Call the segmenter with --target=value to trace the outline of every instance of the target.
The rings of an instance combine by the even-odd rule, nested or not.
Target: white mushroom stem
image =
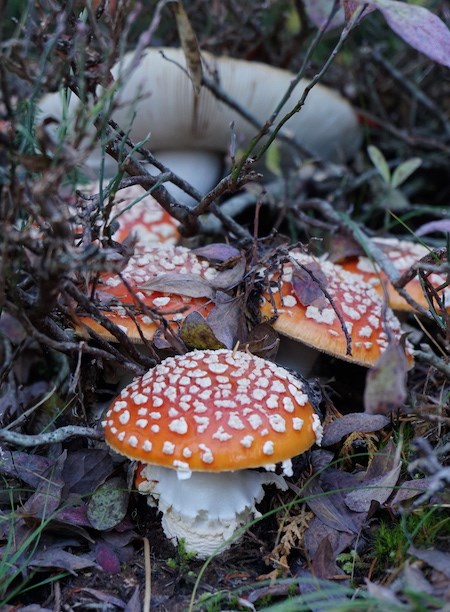
[[[285,491],[287,486],[282,476],[251,470],[218,473],[202,472],[183,473],[173,469],[147,464],[139,476],[146,479],[139,486],[139,492],[148,495],[148,504],[157,507],[162,514],[162,525],[166,536],[175,543],[184,538],[187,551],[195,553],[199,558],[205,558],[223,551],[230,546],[234,533],[260,514],[256,508],[256,504],[261,501],[264,495],[263,485],[272,484]]]
[[[229,151],[232,135],[231,124],[239,147],[245,146],[258,130],[236,111],[217,99],[204,86],[198,96],[194,93],[191,81],[184,70],[185,60],[182,50],[171,48],[153,48],[147,50],[136,69],[130,72],[135,54],[129,52],[112,70],[114,77],[124,79],[115,100],[115,108],[112,117],[126,133],[130,127],[129,136],[135,142],[147,140],[145,146],[158,156],[161,151],[207,151],[222,156]],[[354,155],[360,146],[361,138],[357,117],[350,104],[336,92],[319,84],[312,89],[302,109],[289,120],[281,133],[292,136],[307,149],[322,157],[332,160],[343,160]],[[216,58],[205,52],[202,56],[211,73],[216,74],[219,87],[262,125],[270,117],[294,77],[292,73],[257,62],[251,62],[225,57]],[[49,94],[40,101],[41,120],[51,116],[61,120],[63,104],[60,94]],[[302,79],[281,111],[279,118],[288,112],[300,98],[309,81]],[[203,161],[194,163],[194,174],[209,175],[210,181],[202,190],[206,193],[220,176],[209,169],[202,169]],[[88,164],[94,171],[98,171],[101,154],[97,152],[88,159]],[[80,101],[73,95],[69,105],[69,123]],[[179,167],[180,176],[195,184],[195,178],[191,173],[184,175]],[[106,169],[112,174],[114,165]],[[216,160],[216,171],[221,171]],[[164,59],[162,52],[172,61]],[[208,165],[214,162],[208,157]],[[173,170],[178,172],[175,164]]]

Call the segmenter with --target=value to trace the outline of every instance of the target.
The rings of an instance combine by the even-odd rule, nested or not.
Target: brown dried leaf
[[[202,81],[202,68],[201,57],[197,39],[187,14],[183,6],[182,0],[170,0],[170,5],[176,18],[176,22],[181,45],[186,59],[187,69],[197,96],[200,92]]]
[[[312,560],[312,572],[317,578],[324,579],[328,579],[338,575],[346,575],[336,564],[336,556],[335,556],[332,545],[329,538],[326,535],[321,541]]]
[[[65,551],[58,547],[51,547],[40,550],[36,556],[29,561],[29,566],[41,568],[54,568],[63,569],[76,576],[76,571],[90,567],[99,567],[96,562],[88,558]]]

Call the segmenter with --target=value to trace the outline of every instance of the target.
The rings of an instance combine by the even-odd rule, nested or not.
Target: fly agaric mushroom
[[[158,321],[142,311],[139,301],[149,308],[158,309],[167,321],[176,327],[190,312],[199,311],[207,315],[213,307],[212,301],[214,290],[208,283],[213,282],[218,272],[205,260],[199,258],[187,248],[168,245],[153,246],[138,248],[121,274],[122,279],[116,274],[103,274],[95,286],[102,313],[124,331],[133,342],[141,342],[141,337],[135,324],[137,323],[145,339],[151,339],[158,328]],[[88,327],[107,339],[114,340],[113,336],[91,317],[80,315],[78,319],[78,331],[82,331],[82,326]],[[127,307],[131,309],[135,315],[135,323],[127,311]]]
[[[393,310],[404,311],[414,311],[412,307],[396,290],[389,282],[384,272],[366,256],[360,255],[338,263],[346,270],[361,275],[364,280],[372,285],[380,295],[384,295],[383,282],[386,287],[389,304]],[[406,240],[401,240],[394,238],[373,238],[372,242],[382,250],[400,274],[408,270],[422,258],[431,252],[423,245]],[[404,288],[417,303],[425,308],[429,306],[419,279],[416,275]],[[435,288],[445,286],[446,278],[436,273],[432,273],[427,276],[429,281]],[[447,308],[450,308],[450,289],[446,288],[439,291]]]
[[[341,267],[326,261],[320,261],[309,255],[293,250],[289,252],[291,261],[284,265],[282,275],[271,273],[268,278],[271,282],[271,290],[262,297],[261,311],[264,316],[269,318],[278,315],[273,325],[279,333],[311,347],[340,358],[366,367],[374,365],[381,354],[388,346],[388,331],[395,340],[399,341],[402,334],[400,323],[389,308],[384,308],[383,300],[370,285],[362,280],[361,276],[348,272]],[[351,342],[351,355],[347,353],[347,338],[336,311],[340,313]],[[410,367],[413,361],[411,346],[406,342],[406,356]],[[322,290],[321,286],[327,291],[333,303],[329,301]],[[303,269],[309,270],[314,278]]]
[[[148,140],[148,146],[159,159],[203,194],[209,191],[216,183],[220,175],[223,157],[229,150],[231,139],[230,125],[233,125],[239,146],[245,146],[258,130],[236,111],[218,99],[204,86],[196,96],[189,78],[183,68],[186,63],[183,50],[171,48],[152,48],[147,50],[136,68],[134,53],[127,54],[112,70],[114,77],[126,74],[125,85],[119,89],[112,118],[136,142]],[[319,84],[314,86],[300,112],[291,117],[282,133],[292,135],[315,154],[331,160],[343,160],[354,155],[359,148],[361,139],[357,117],[350,104],[335,91]],[[203,61],[215,75],[219,87],[262,125],[270,117],[294,78],[293,73],[257,62],[252,62],[202,53]],[[39,103],[41,120],[50,117],[59,118],[63,116],[61,96],[57,93],[45,96]],[[303,78],[293,92],[290,100],[281,108],[280,119],[299,100],[309,81]],[[102,161],[101,152],[97,152],[88,159],[88,166],[97,172]],[[74,114],[79,101],[73,94],[69,106],[69,113]],[[107,174],[114,174],[115,163],[106,168]]]
[[[184,538],[187,549],[204,558],[225,547],[233,533],[258,514],[255,505],[264,497],[263,485],[273,483],[285,489],[284,479],[276,474],[256,471],[250,468],[262,467],[271,472],[280,461],[285,475],[292,475],[291,458],[304,452],[321,439],[322,427],[301,381],[279,366],[248,353],[225,349],[217,351],[203,350],[168,358],[126,387],[108,410],[105,423],[105,440],[116,452],[144,463],[139,469],[137,483],[140,492],[149,495],[149,505],[156,505],[163,514],[162,523],[166,535],[174,541]]]

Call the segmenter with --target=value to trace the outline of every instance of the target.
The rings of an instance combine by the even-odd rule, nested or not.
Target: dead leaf
[[[47,518],[54,514],[60,505],[64,483],[62,476],[62,470],[68,451],[64,451],[53,465],[48,470],[44,477],[39,483],[35,492],[25,503],[19,511],[22,516],[36,518]]]
[[[240,250],[226,243],[214,243],[201,247],[197,248],[192,251],[197,257],[206,259],[206,260],[214,265],[220,264],[224,267],[230,268],[236,265],[237,261],[242,258],[242,254]]]
[[[90,567],[94,567],[99,568],[96,562],[82,555],[76,555],[63,550],[56,546],[40,550],[30,561],[28,565],[32,567],[43,568],[56,568],[65,570],[76,576],[76,571]]]
[[[433,480],[431,477],[426,477],[419,479],[415,479],[403,482],[392,500],[389,504],[389,506],[394,508],[404,501],[411,499],[419,495],[428,489]]]
[[[278,334],[270,324],[266,323],[262,323],[255,326],[250,332],[248,336],[247,343],[248,350],[253,354],[266,359],[274,359],[276,356],[280,342]]]
[[[322,446],[330,446],[336,444],[345,436],[351,433],[358,432],[364,432],[364,433],[377,431],[383,428],[390,422],[388,418],[382,415],[375,415],[364,413],[349,413],[332,422],[326,427],[322,441]]]
[[[215,305],[206,318],[207,322],[210,326],[217,339],[223,343],[229,349],[233,348],[238,340],[243,341],[245,338],[245,324],[243,320],[243,308],[241,297],[231,298],[228,294],[218,291],[215,298]]]
[[[324,523],[316,516],[309,525],[304,537],[304,544],[310,560],[313,559],[320,544],[324,537],[326,536],[331,545],[335,557],[341,553],[344,550],[352,545],[358,534],[340,531],[339,531],[330,527]]]
[[[298,493],[306,502],[309,507],[320,520],[331,528],[340,531],[348,533],[357,533],[359,528],[355,523],[350,512],[341,504],[343,512],[339,510],[336,504],[338,492],[326,492],[319,483],[317,478],[309,480],[305,486]]]
[[[183,322],[179,333],[182,340],[189,349],[198,349],[202,350],[207,349],[218,350],[226,347],[223,343],[218,340],[210,326],[203,316],[198,312],[194,311],[187,316]]]
[[[320,285],[326,287],[327,283],[327,278],[320,266],[317,262],[313,262],[301,267],[297,265],[294,269],[292,279],[292,286],[295,294],[304,307],[314,304],[319,308],[325,307],[326,299]],[[311,272],[311,275],[307,271]]]
[[[96,548],[95,555],[96,560],[105,572],[112,574],[117,574],[121,572],[121,567],[119,559],[112,547],[104,543],[99,543]]]
[[[154,278],[138,286],[139,289],[146,291],[153,291],[190,297],[195,298],[205,297],[211,299],[215,296],[211,284],[202,279],[198,276],[194,274],[189,274],[165,273]]]
[[[364,395],[364,404],[365,412],[371,414],[379,414],[390,415],[392,411],[403,406],[407,396],[406,384],[407,372],[407,363],[403,346],[396,342],[391,341],[388,347],[381,355],[374,366],[369,371],[366,378],[366,383]]]
[[[111,455],[107,450],[88,448],[73,451],[69,453],[64,466],[62,474],[65,482],[64,495],[72,494],[84,495],[90,493],[98,487],[113,471],[113,465]]]
[[[387,446],[374,457],[365,475],[364,481],[360,484],[359,488],[349,493],[345,496],[345,502],[348,507],[356,512],[368,512],[373,501],[383,504],[391,495],[398,480],[401,468],[401,462],[394,443],[390,440]]]
[[[336,564],[334,551],[328,536],[324,536],[321,541],[312,560],[312,572],[315,577],[322,579],[329,579],[339,575],[346,575]]]
[[[182,0],[171,0],[169,4],[175,16],[180,41],[186,60],[187,68],[196,96],[200,93],[203,75],[202,70],[201,56],[196,35],[193,29],[188,16],[183,6]]]
[[[88,504],[87,512],[88,518],[92,526],[101,531],[111,529],[121,522],[127,511],[129,495],[125,480],[119,477],[115,477],[98,487],[92,496]]]
[[[53,465],[53,461],[45,457],[19,451],[8,451],[4,450],[1,456],[0,467],[0,474],[16,478],[35,488],[42,482],[44,473],[48,472],[49,468]]]
[[[436,570],[444,574],[448,578],[450,579],[450,553],[437,550],[433,548],[427,549],[419,549],[414,546],[410,546],[407,553],[423,561]]]
[[[232,288],[242,282],[246,269],[246,262],[244,257],[240,257],[232,268],[227,268],[223,270],[217,271],[216,275],[209,280],[210,285],[216,289],[222,289],[224,290]]]

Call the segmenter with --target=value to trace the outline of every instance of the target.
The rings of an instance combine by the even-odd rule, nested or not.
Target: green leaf
[[[265,161],[266,168],[277,177],[282,177],[281,162],[281,153],[280,148],[278,144],[274,142],[270,146],[266,152]]]
[[[89,502],[87,508],[87,516],[89,521],[94,528],[101,531],[112,529],[122,521],[126,514],[128,504],[129,494],[125,481],[120,476],[109,480],[96,489]]]
[[[384,181],[388,184],[390,183],[391,174],[386,160],[382,152],[375,145],[370,145],[367,149],[368,154],[374,166],[378,171]]]
[[[422,162],[421,158],[416,157],[405,161],[397,167],[393,173],[391,183],[392,187],[395,188],[399,187],[402,184],[421,166]]]

